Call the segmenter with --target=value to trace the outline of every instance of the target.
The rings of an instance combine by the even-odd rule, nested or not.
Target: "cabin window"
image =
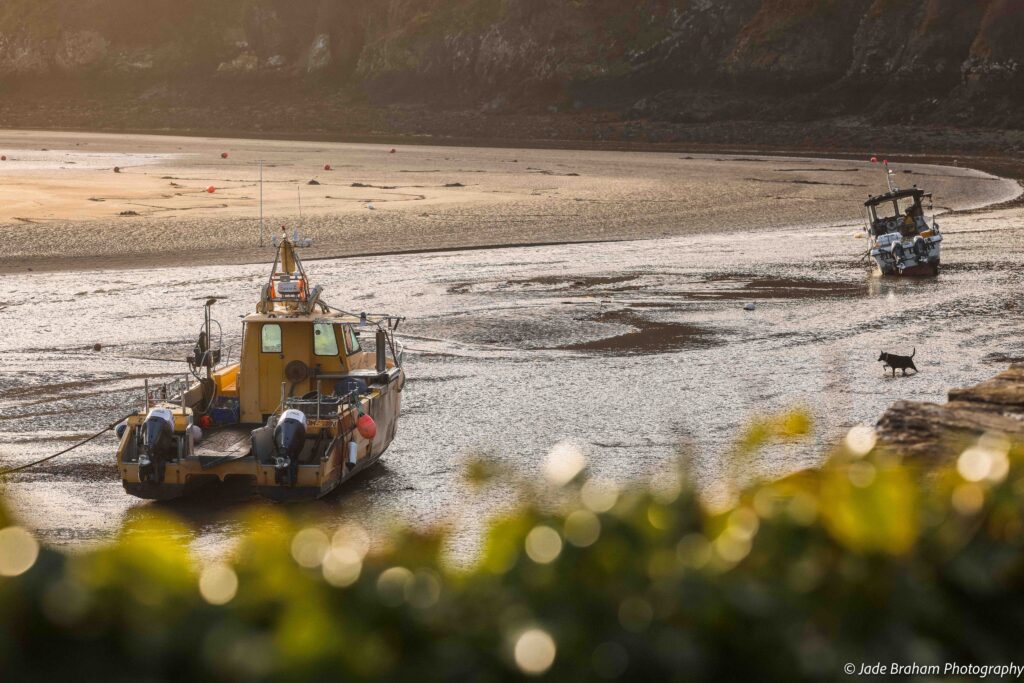
[[[265,353],[282,353],[282,337],[280,324],[263,324],[261,332],[261,350]]]
[[[874,207],[874,211],[878,219],[888,220],[899,216],[899,209],[895,201],[890,202],[886,201]]]
[[[358,338],[351,326],[347,325],[342,326],[342,332],[345,343],[347,354],[350,355],[357,353],[361,350]]]
[[[336,336],[332,325],[328,323],[317,323],[313,325],[314,343],[314,354],[320,356],[339,356],[339,350]]]
[[[907,210],[913,208],[916,204],[912,196],[898,200],[898,207],[901,215],[905,214]]]

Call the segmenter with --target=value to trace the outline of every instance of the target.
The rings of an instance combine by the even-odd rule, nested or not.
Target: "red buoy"
[[[0,155],[0,161],[5,161],[7,160],[7,156],[6,155],[2,155],[1,157]]]
[[[212,418],[208,415],[203,415],[198,419],[199,425],[202,429],[207,430],[211,428],[213,424]]]
[[[216,192],[216,190],[215,186],[211,185],[206,188],[206,192],[212,194]]]
[[[326,171],[331,171],[332,169],[331,165],[329,164],[325,164],[324,169]]]
[[[221,154],[221,158],[223,159],[227,159],[229,155],[227,152],[222,152]]]
[[[878,161],[878,160],[877,156],[873,156],[869,159],[873,163],[877,163]]]
[[[374,438],[377,432],[377,427],[372,417],[366,414],[363,414],[357,420],[356,427],[360,435],[365,439],[369,440]]]

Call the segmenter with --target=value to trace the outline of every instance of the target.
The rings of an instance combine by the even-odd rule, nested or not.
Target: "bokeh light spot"
[[[851,428],[847,434],[844,442],[847,449],[850,453],[858,457],[863,457],[873,450],[877,442],[877,436],[874,428],[868,425],[858,424]]]
[[[199,577],[199,591],[204,600],[213,605],[223,605],[229,602],[236,596],[239,584],[237,575],[231,567],[223,563],[213,563],[204,568]]]
[[[301,566],[307,568],[314,568],[320,566],[330,546],[330,542],[325,532],[315,527],[311,527],[300,530],[293,539],[291,546],[291,553],[296,562]]]
[[[561,538],[557,531],[547,526],[540,525],[532,529],[527,536],[525,542],[525,550],[530,559],[539,564],[547,564],[553,562],[560,554],[563,546]]]
[[[573,545],[579,547],[588,547],[598,540],[601,530],[601,522],[595,514],[587,510],[577,510],[569,515],[565,520],[564,531],[566,540]]]
[[[571,441],[563,441],[556,444],[549,453],[544,465],[544,474],[549,483],[558,486],[562,486],[573,480],[584,468],[586,464],[586,458],[580,447]]]
[[[12,526],[0,530],[0,576],[11,577],[18,576],[29,570],[35,563],[39,554],[39,545],[33,535],[24,528],[17,526]]]
[[[547,671],[553,664],[557,651],[555,642],[551,636],[543,630],[534,628],[523,632],[516,641],[514,651],[515,663],[522,672],[528,675],[539,675]]]
[[[608,479],[593,478],[585,482],[580,491],[583,504],[591,511],[597,513],[603,513],[612,509],[618,500],[619,494],[617,485]]]

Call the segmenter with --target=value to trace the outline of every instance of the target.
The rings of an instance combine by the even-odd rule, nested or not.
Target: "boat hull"
[[[324,441],[331,440],[331,445],[311,462],[298,462],[293,483],[280,483],[272,454],[255,448],[256,434],[267,429],[261,424],[233,426],[208,435],[209,442],[218,444],[217,453],[210,453],[197,449],[190,455],[174,458],[164,464],[162,482],[141,482],[137,453],[133,449],[141,422],[140,416],[130,419],[118,452],[118,465],[125,491],[132,496],[150,500],[167,500],[186,496],[206,485],[215,485],[230,479],[246,479],[260,496],[276,501],[293,502],[313,500],[328,495],[350,479],[376,464],[395,438],[401,407],[401,393],[404,386],[404,372],[397,368],[388,382],[375,386],[362,399],[362,410],[374,419],[378,431],[371,439],[364,438],[355,427],[354,409],[333,419],[311,419],[309,427],[325,431]],[[186,415],[175,415],[179,428],[185,423]],[[350,461],[354,449],[355,463]],[[220,438],[230,431],[229,438]]]
[[[322,498],[332,493],[350,480],[376,465],[380,459],[380,454],[370,459],[365,459],[339,477],[328,482],[321,486],[283,486],[279,485],[269,486],[256,486],[255,490],[258,495],[272,501],[285,503],[307,501]]]
[[[940,271],[940,260],[935,260],[934,262],[924,263],[920,263],[910,266],[905,267],[901,270],[890,265],[886,266],[876,263],[877,270],[880,275],[891,277],[930,277],[937,276]]]
[[[123,481],[124,488],[127,493],[138,498],[149,500],[170,500],[188,495],[213,483],[208,479],[197,479],[190,480],[185,483],[167,483],[135,482]]]
[[[940,266],[941,235],[935,235],[926,239],[918,238],[920,249],[916,248],[913,242],[900,243],[895,246],[903,248],[893,249],[892,244],[881,245],[877,243],[873,246],[870,252],[879,274],[885,276],[902,276],[917,277],[938,275]]]

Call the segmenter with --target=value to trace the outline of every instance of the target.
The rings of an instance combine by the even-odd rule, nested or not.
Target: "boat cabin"
[[[235,390],[239,399],[240,421],[244,423],[260,423],[277,410],[284,399],[303,396],[315,391],[322,395],[339,394],[350,388],[342,378],[376,374],[376,353],[362,350],[357,331],[360,322],[344,314],[303,315],[293,316],[256,313],[244,318],[241,362],[232,373],[213,374],[219,389],[229,396]],[[384,370],[393,366],[394,361],[388,358]],[[282,377],[286,386],[282,389]]]
[[[263,288],[257,312],[244,317],[240,359],[238,363],[213,372],[211,376],[216,394],[215,405],[224,405],[235,412],[234,420],[246,424],[262,423],[293,398],[341,396],[360,389],[396,367],[394,340],[374,319],[337,310],[320,300],[321,286],[310,287],[306,273],[289,240],[283,240],[269,280]],[[377,331],[374,351],[363,350],[358,334],[373,328]],[[391,358],[386,353],[390,345]]]
[[[865,202],[868,230],[871,235],[877,236],[892,232],[901,232],[908,236],[915,235],[928,229],[921,200],[932,195],[916,187],[908,190],[894,190],[882,195],[872,196]]]

